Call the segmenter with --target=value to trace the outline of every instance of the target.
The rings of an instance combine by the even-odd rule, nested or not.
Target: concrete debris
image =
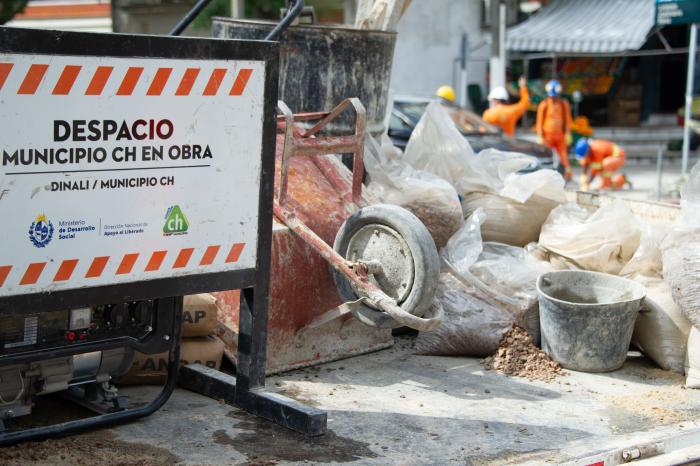
[[[563,376],[564,372],[559,364],[554,361],[543,351],[534,344],[527,331],[515,325],[512,330],[503,336],[498,349],[495,354],[484,359],[482,363],[485,369],[499,372],[504,374],[527,378],[531,380],[537,380],[551,383],[559,374]]]

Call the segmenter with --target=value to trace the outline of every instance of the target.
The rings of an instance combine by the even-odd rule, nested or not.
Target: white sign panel
[[[0,296],[72,289],[255,267],[263,117],[264,61],[133,58],[0,54],[0,218],[4,219],[0,260]]]

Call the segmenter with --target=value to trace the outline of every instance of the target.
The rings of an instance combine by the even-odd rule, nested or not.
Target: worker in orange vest
[[[600,189],[621,189],[627,182],[625,175],[621,173],[613,176],[613,173],[624,165],[625,161],[625,151],[617,145],[610,141],[581,138],[577,142],[574,149],[575,155],[584,171],[581,175],[581,186],[582,190],[587,191],[592,180],[599,174],[601,175]],[[590,177],[588,172],[590,168]]]
[[[518,81],[520,90],[520,98],[519,102],[511,105],[506,104],[510,96],[504,86],[499,86],[495,88],[489,93],[488,97],[491,107],[484,111],[482,118],[487,122],[502,128],[505,134],[509,136],[514,136],[516,125],[518,120],[528,108],[530,101],[529,94],[527,88],[527,80],[522,76]]]
[[[568,159],[567,152],[567,147],[571,142],[571,135],[570,131],[572,118],[570,108],[568,101],[559,97],[562,89],[561,84],[556,80],[551,80],[546,85],[546,90],[548,97],[539,103],[537,111],[536,130],[538,137],[538,142],[547,146],[555,150],[559,156],[560,160],[560,165],[563,169],[565,180],[571,180],[572,172]]]

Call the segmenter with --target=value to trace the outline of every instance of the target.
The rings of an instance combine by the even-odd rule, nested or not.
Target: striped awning
[[[640,49],[645,42],[648,34],[655,24],[655,0],[553,0],[549,5],[522,23],[508,29],[506,44],[509,51],[581,53],[612,53]]]

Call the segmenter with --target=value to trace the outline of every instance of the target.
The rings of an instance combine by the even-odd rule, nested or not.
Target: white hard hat
[[[496,87],[492,90],[491,91],[488,96],[488,100],[499,100],[506,101],[509,99],[509,95],[506,89],[502,86],[497,86],[499,87]]]

